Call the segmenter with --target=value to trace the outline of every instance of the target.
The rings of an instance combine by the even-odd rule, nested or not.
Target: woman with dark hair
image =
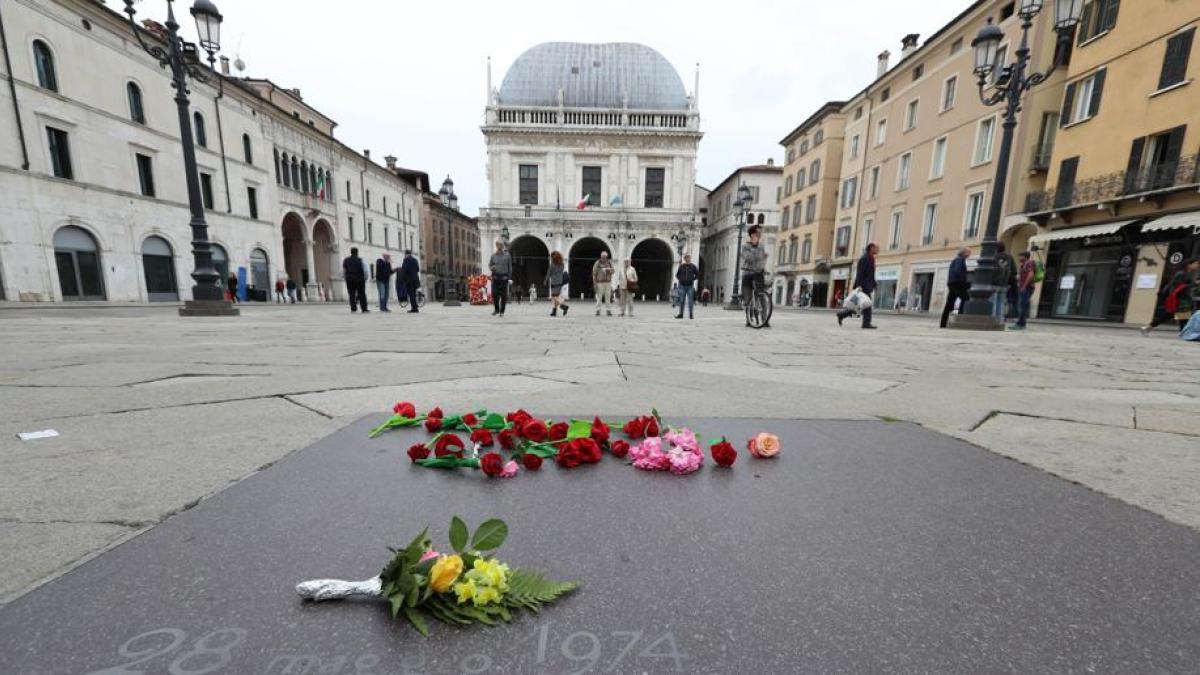
[[[561,297],[563,287],[567,284],[567,275],[563,255],[555,250],[551,255],[550,263],[545,282],[548,286],[550,297],[553,305],[551,316],[557,316],[558,310],[561,305],[564,318],[570,308],[565,299]]]

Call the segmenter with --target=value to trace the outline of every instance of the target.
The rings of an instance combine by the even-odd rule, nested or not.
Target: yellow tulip
[[[463,562],[460,556],[456,555],[440,556],[432,567],[430,575],[430,586],[434,592],[443,593],[448,591],[460,575],[463,569]]]

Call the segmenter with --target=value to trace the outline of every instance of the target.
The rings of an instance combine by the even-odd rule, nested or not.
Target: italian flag
[[[576,207],[577,210],[585,210],[589,204],[590,198],[590,193],[584,196],[577,204]]]
[[[318,175],[315,190],[317,194],[320,199],[325,199],[325,190],[326,192],[325,177],[323,173]]]

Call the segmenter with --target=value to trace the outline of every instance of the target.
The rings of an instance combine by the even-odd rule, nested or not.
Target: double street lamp
[[[997,55],[1005,33],[989,19],[972,43],[980,98],[986,106],[1004,105],[1002,138],[981,252],[965,307],[952,324],[954,328],[973,330],[1000,330],[1004,328],[1003,318],[994,316],[992,301],[993,294],[1004,289],[995,286],[997,238],[1005,195],[1014,134],[1023,94],[1047,80],[1062,63],[1082,14],[1082,0],[1052,0],[1055,12],[1054,30],[1057,36],[1056,52],[1050,68],[1044,72],[1028,72],[1030,58],[1029,35],[1034,19],[1043,9],[1043,0],[1019,0],[1017,10],[1022,22],[1022,40],[1013,64],[1001,67],[997,63]],[[995,87],[988,93],[989,82]]]
[[[735,257],[735,262],[732,286],[729,302],[725,308],[729,310],[741,310],[740,291],[740,279],[741,273],[740,266],[743,234],[746,227],[747,210],[753,199],[752,191],[743,182],[738,188],[734,206],[735,217],[738,230],[737,246],[734,253]]]
[[[194,263],[192,297],[179,311],[181,316],[237,316],[239,312],[232,302],[225,299],[223,286],[212,260],[212,249],[207,230],[196,162],[193,131],[190,118],[187,77],[202,82],[209,81],[220,45],[220,27],[223,17],[211,0],[195,0],[190,12],[195,19],[200,46],[207,52],[209,65],[208,72],[185,56],[185,44],[180,36],[173,9],[173,0],[168,0],[166,49],[158,45],[149,45],[143,39],[142,30],[135,22],[134,0],[125,0],[125,10],[132,30],[141,47],[164,67],[170,67],[179,120],[189,206],[191,214],[192,248]]]

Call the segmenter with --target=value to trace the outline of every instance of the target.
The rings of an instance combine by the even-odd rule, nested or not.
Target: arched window
[[[757,224],[759,225],[763,225],[765,221],[765,214],[763,213],[759,213],[757,217]]]
[[[319,198],[326,199],[329,191],[329,181],[327,172],[322,168],[318,173],[318,183],[314,191]]]
[[[230,272],[228,256],[226,250],[221,245],[214,243],[210,244],[213,265],[223,283],[228,277]]]
[[[300,162],[300,175],[301,179],[300,184],[304,193],[310,192],[309,168],[306,162]]]
[[[250,258],[250,279],[254,288],[260,290],[270,289],[272,285],[270,281],[269,268],[269,260],[267,254],[261,249],[256,248],[251,251]]]
[[[244,157],[244,161],[248,164],[253,164],[253,159],[251,139],[248,134],[243,134],[242,139]]]
[[[204,119],[200,112],[193,112],[193,124],[196,144],[207,149],[207,137]]]
[[[298,160],[293,156],[291,160],[291,169],[292,183],[291,187],[296,190],[300,190],[300,165]]]
[[[148,298],[151,302],[168,301],[177,301],[179,297],[175,274],[173,253],[168,242],[158,236],[151,236],[144,241],[142,247],[142,258]]]
[[[136,83],[130,82],[127,85],[127,95],[130,112],[130,119],[139,124],[145,124],[146,120],[144,112],[142,92],[139,86]]]
[[[315,165],[310,165],[310,182],[311,194],[317,194],[317,173]]]
[[[40,40],[34,40],[33,48],[39,86],[45,89],[57,92],[58,86],[53,55],[48,45]]]
[[[278,185],[282,183],[282,175],[280,169],[280,154],[278,150],[274,148],[273,153],[274,165],[275,173],[275,177]]]
[[[288,156],[286,153],[282,155],[281,165],[282,169],[282,182],[285,187],[291,187],[291,181]]]
[[[100,252],[95,240],[86,230],[72,226],[66,226],[56,232],[53,239],[55,258],[63,300],[105,300]]]

